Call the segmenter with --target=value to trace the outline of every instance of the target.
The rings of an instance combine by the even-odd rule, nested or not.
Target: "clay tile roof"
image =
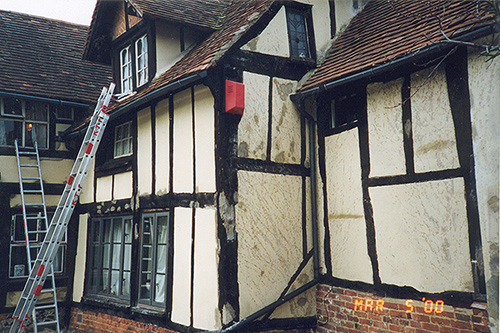
[[[221,22],[220,18],[232,0],[185,0],[181,1],[177,0],[130,0],[133,5],[145,16],[186,24],[201,28],[217,29]]]
[[[111,71],[109,67],[82,60],[83,45],[88,31],[88,27],[14,12],[0,11],[0,91],[78,102],[89,104],[95,103],[100,93],[102,86],[108,85],[111,79]]]
[[[450,38],[454,38],[476,29],[493,23],[494,15],[489,9],[489,5],[484,2],[478,7],[477,1],[459,0],[371,0],[358,15],[354,17],[350,24],[333,44],[324,62],[299,90],[302,91],[358,73],[365,70],[389,63],[405,56],[417,53],[430,46],[445,40],[442,30]]]
[[[181,59],[152,83],[149,87],[121,102],[114,105],[110,108],[110,112],[126,105],[160,88],[185,77],[204,71],[216,65],[226,52],[269,8],[274,0],[260,0],[256,1],[242,0],[234,0],[226,9],[225,13],[221,18],[220,28],[211,33],[199,44],[192,49]]]

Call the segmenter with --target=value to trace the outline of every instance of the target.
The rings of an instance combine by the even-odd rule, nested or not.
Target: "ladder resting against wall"
[[[33,234],[28,227],[32,219],[28,219],[29,214],[25,214],[24,204],[29,206],[23,198],[23,215],[28,252],[30,252],[29,245],[30,235],[43,234],[45,238],[38,248],[36,260],[32,261],[28,253],[31,271],[13,315],[14,320],[10,329],[10,333],[24,332],[29,315],[37,308],[36,303],[43,291],[50,290],[53,295],[53,309],[58,313],[52,264],[65,234],[69,220],[76,205],[82,189],[82,185],[88,173],[109,117],[106,111],[115,86],[112,82],[109,89],[103,88],[81,146],[58,205],[48,228],[33,229]],[[43,207],[42,211],[32,221],[47,220],[45,204],[45,198],[42,203],[37,203],[39,208]],[[20,180],[21,194],[23,197],[23,180],[37,180],[25,178]],[[41,186],[43,186],[40,172],[38,178]],[[57,317],[57,332],[59,332],[59,322]],[[35,313],[32,320],[37,321]],[[35,332],[37,332],[37,326],[34,322]],[[38,170],[40,170],[38,157]],[[22,164],[18,161],[18,167]],[[47,277],[52,277],[47,281]]]

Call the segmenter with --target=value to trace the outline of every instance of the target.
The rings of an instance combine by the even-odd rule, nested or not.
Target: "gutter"
[[[71,102],[58,99],[47,98],[43,97],[39,97],[30,95],[15,93],[4,92],[0,92],[0,97],[11,97],[29,100],[36,101],[51,103],[62,105],[72,106],[77,107],[85,107],[87,108],[91,105],[89,104],[75,102]]]
[[[127,104],[123,107],[119,108],[115,111],[110,113],[110,119],[114,119],[133,109],[160,97],[163,95],[169,94],[175,90],[183,87],[206,77],[207,77],[207,69],[200,72],[189,76],[179,80],[174,81],[143,96]],[[66,137],[70,137],[82,135],[88,128],[84,126],[76,132],[72,132],[69,128],[69,132],[65,132],[62,134]]]
[[[206,69],[200,72],[189,76],[179,80],[174,81],[145,95],[133,101],[121,108],[115,111],[110,113],[110,119],[114,119],[131,110],[142,105],[160,97],[163,95],[169,94],[175,90],[186,86],[201,79],[206,78],[208,74]]]
[[[302,91],[291,96],[292,101],[297,102],[309,96],[325,92],[337,87],[360,80],[373,77],[395,69],[398,67],[407,65],[419,60],[432,54],[448,50],[452,48],[449,42],[443,41],[422,50],[415,54],[411,54],[377,67],[371,68],[349,76],[314,87]],[[454,39],[454,41],[468,41],[477,39],[499,31],[499,28],[497,24],[492,24],[460,36]]]

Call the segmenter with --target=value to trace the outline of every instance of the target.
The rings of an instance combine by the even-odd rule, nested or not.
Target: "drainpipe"
[[[222,330],[206,332],[207,331],[200,331],[198,332],[211,333],[224,333],[236,331],[250,324],[257,319],[267,314],[271,313],[278,307],[302,293],[313,287],[318,283],[320,274],[319,257],[318,227],[317,218],[317,207],[316,184],[316,168],[315,139],[315,128],[314,119],[311,118],[310,123],[309,139],[310,143],[310,173],[311,179],[310,183],[311,189],[311,213],[312,227],[313,249],[313,262],[314,276],[313,280],[265,307],[259,310],[245,318]]]
[[[312,227],[313,249],[313,258],[314,276],[314,280],[318,280],[320,275],[319,254],[318,230],[317,211],[317,196],[316,189],[317,191],[316,176],[316,160],[315,127],[315,123],[313,118],[311,118],[309,123],[310,125],[309,133],[310,139],[310,170],[311,178],[310,182],[311,190],[311,211]]]

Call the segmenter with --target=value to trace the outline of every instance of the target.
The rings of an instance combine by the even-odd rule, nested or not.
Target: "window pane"
[[[3,113],[4,115],[8,115],[23,116],[22,107],[22,102],[20,99],[14,98],[3,98]]]
[[[25,123],[25,146],[30,147],[34,147],[33,137],[36,136],[37,143],[39,148],[47,148],[47,125],[43,124],[31,123]]]
[[[10,263],[10,277],[18,277],[27,276],[29,273],[29,268],[27,263],[26,252],[26,247],[22,246],[11,246]]]
[[[310,57],[307,32],[306,21],[305,14],[297,10],[288,9],[287,14],[287,18],[289,34],[291,51],[292,56],[306,57]]]
[[[21,121],[16,121],[10,120],[0,119],[0,145],[6,145],[13,146],[16,139],[17,139],[19,144],[22,145],[22,134],[23,130]]]
[[[26,103],[26,120],[47,121],[48,119],[48,104],[38,102],[28,101]]]

